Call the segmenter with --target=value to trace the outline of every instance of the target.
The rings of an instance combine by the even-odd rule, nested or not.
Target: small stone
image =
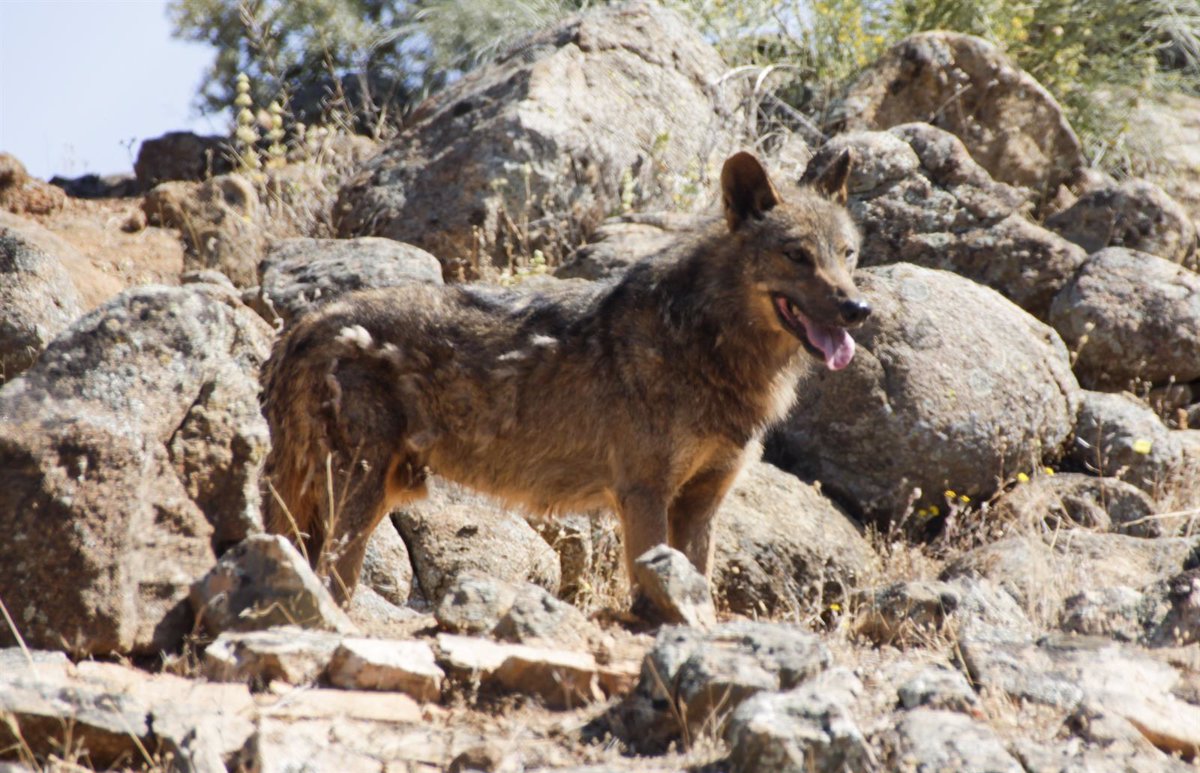
[[[906,710],[921,707],[952,711],[974,715],[979,714],[979,699],[967,680],[960,671],[938,666],[931,666],[922,670],[899,687],[898,694],[900,703]]]
[[[436,664],[432,649],[426,643],[417,641],[389,641],[369,639],[351,638],[342,641],[333,654],[327,673],[330,684],[349,689],[403,692],[422,702],[436,701],[440,698],[442,681],[445,674]]]
[[[943,582],[903,582],[860,593],[855,631],[880,645],[893,644],[908,646],[925,642],[942,633],[948,618],[958,608],[959,596],[953,587]]]
[[[682,553],[665,545],[658,545],[637,558],[633,567],[634,580],[649,608],[636,610],[654,620],[672,624],[681,624],[708,629],[716,624],[716,613],[707,581]]]
[[[224,632],[204,650],[204,670],[208,678],[218,681],[248,682],[257,685],[265,685],[275,680],[281,680],[293,685],[311,684],[323,675],[342,639],[338,634],[287,627],[244,633]]]

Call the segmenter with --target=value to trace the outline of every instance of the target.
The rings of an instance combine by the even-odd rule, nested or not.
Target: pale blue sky
[[[225,117],[199,117],[191,107],[203,72],[212,59],[211,47],[171,39],[165,12],[166,0],[0,0],[0,150],[15,154],[35,176],[47,178],[55,174],[73,177],[90,172],[102,174],[130,171],[140,142],[172,130],[189,129],[202,133],[226,133]]]

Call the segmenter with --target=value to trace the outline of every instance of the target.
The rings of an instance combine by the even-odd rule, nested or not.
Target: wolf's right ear
[[[823,195],[841,205],[845,205],[848,199],[848,182],[853,159],[853,155],[850,149],[846,148],[832,161],[819,172],[813,182],[814,187]]]
[[[736,230],[747,218],[761,219],[764,214],[780,202],[780,197],[761,164],[755,156],[745,151],[734,154],[724,162],[721,174],[721,182],[725,219],[731,231]]]

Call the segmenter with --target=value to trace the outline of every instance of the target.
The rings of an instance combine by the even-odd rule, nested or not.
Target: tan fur
[[[755,158],[742,152],[727,160],[722,176],[725,214],[659,257],[636,264],[619,282],[532,296],[473,286],[404,286],[350,294],[303,318],[278,342],[265,370],[265,409],[274,441],[266,472],[277,494],[268,503],[268,530],[303,539],[313,564],[332,578],[333,591],[345,601],[357,582],[366,540],[381,518],[397,504],[422,495],[430,471],[540,512],[611,506],[623,523],[627,562],[660,542],[679,548],[706,575],[711,571],[713,514],[745,461],[758,455],[762,434],[791,407],[799,374],[816,362],[777,314],[772,294],[785,294],[814,321],[843,328],[867,314],[851,279],[859,237],[838,198],[844,195],[850,157],[839,158],[813,187],[779,193]]]

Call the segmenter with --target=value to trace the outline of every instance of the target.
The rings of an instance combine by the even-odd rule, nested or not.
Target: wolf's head
[[[748,274],[753,307],[783,335],[790,336],[834,371],[849,365],[856,347],[847,329],[859,325],[872,312],[850,278],[857,262],[860,236],[844,206],[847,194],[846,186],[852,160],[847,149],[823,170],[811,185],[791,190],[785,199],[773,185],[759,161],[751,153],[736,153],[725,162],[721,177],[725,218]]]

